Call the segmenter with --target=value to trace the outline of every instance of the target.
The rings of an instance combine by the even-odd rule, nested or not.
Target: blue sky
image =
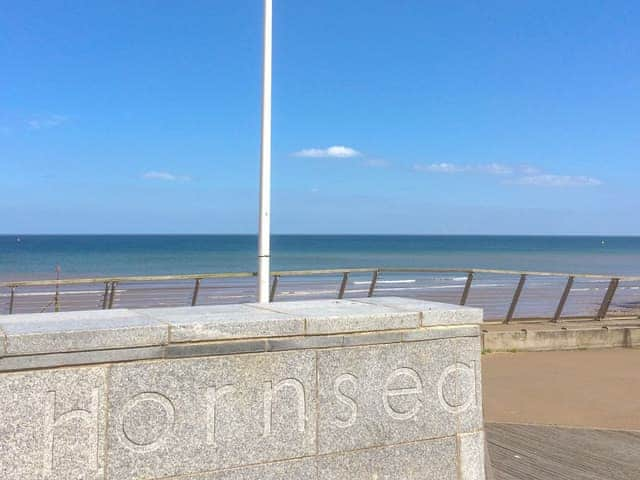
[[[333,0],[311,1],[274,0],[273,229],[276,233],[390,233],[640,234],[638,184],[640,180],[640,2],[515,1]],[[0,25],[0,233],[252,233],[256,231],[260,127],[262,2],[258,0],[60,2],[54,1],[3,1]]]

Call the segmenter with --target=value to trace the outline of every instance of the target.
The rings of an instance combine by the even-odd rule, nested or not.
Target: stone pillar
[[[0,320],[3,339],[0,361],[0,477],[4,480],[57,479],[150,480],[172,477],[188,480],[283,480],[382,479],[485,480],[485,442],[483,429],[479,323],[483,320],[481,310],[394,297],[334,300],[185,308],[16,315]]]

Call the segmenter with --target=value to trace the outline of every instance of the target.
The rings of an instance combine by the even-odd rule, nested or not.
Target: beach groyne
[[[356,300],[321,300],[262,305],[252,304],[161,309],[113,310],[19,315],[3,318],[0,324],[0,479],[181,479],[188,480],[255,479],[364,479],[379,478],[475,480],[485,479],[481,376],[480,309],[391,297]]]

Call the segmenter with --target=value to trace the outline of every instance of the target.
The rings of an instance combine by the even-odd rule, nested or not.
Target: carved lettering
[[[216,427],[215,423],[216,415],[216,409],[217,401],[226,395],[235,392],[235,387],[231,385],[227,385],[219,388],[212,387],[207,389],[207,444],[216,448]]]
[[[462,363],[456,363],[446,368],[443,372],[439,379],[438,386],[438,397],[443,408],[451,413],[458,414],[463,412],[470,408],[472,404],[477,403],[476,372],[476,362],[472,361],[469,365]]]
[[[55,453],[54,444],[54,438],[55,428],[73,421],[79,421],[84,422],[89,430],[93,461],[91,466],[93,471],[100,470],[98,450],[99,413],[100,393],[99,389],[94,388],[91,393],[91,398],[89,410],[81,409],[71,410],[56,417],[55,411],[56,397],[56,391],[49,391],[46,395],[44,427],[44,436],[46,444],[44,455],[43,475],[45,479],[51,478],[52,473],[54,469],[54,457]]]
[[[160,393],[146,392],[137,395],[130,399],[123,408],[121,415],[118,432],[120,438],[126,448],[139,453],[146,453],[158,449],[164,442],[168,434],[173,428],[175,421],[175,407],[169,399]],[[142,428],[135,424],[136,410],[147,413],[153,409],[160,409],[164,418],[159,418],[153,422],[144,422]],[[128,426],[127,420],[131,420],[131,425]]]
[[[423,391],[422,382],[418,374],[413,370],[409,368],[401,368],[394,371],[386,380],[383,395],[383,405],[388,415],[397,420],[403,421],[413,418],[421,408],[422,404],[420,397]],[[395,397],[411,397],[413,400],[413,406],[404,410],[395,407],[391,404],[390,399]],[[411,383],[411,387],[392,388],[392,384],[401,384],[400,378],[407,378]]]
[[[357,419],[358,407],[355,399],[347,395],[341,391],[342,384],[350,383],[354,386],[351,388],[355,391],[357,388],[357,377],[351,374],[347,373],[337,377],[334,383],[334,392],[337,401],[347,407],[351,411],[346,419],[342,419],[338,417],[333,421],[335,425],[340,428],[348,428],[354,425]]]
[[[264,382],[264,427],[263,436],[267,436],[271,435],[272,428],[273,396],[277,393],[286,389],[292,389],[296,395],[297,411],[297,429],[300,433],[305,431],[306,415],[306,402],[304,385],[297,379],[290,378],[281,381],[274,386],[271,381]]]

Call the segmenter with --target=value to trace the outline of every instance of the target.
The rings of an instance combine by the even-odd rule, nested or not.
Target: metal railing
[[[403,287],[386,287],[386,291],[399,292],[420,298],[482,307],[494,317],[508,323],[517,320],[542,319],[556,322],[571,318],[585,318],[600,320],[607,318],[621,283],[638,283],[627,288],[628,306],[616,315],[637,317],[640,310],[640,302],[632,301],[632,295],[637,289],[640,298],[640,276],[626,276],[484,269],[394,268],[349,268],[343,269],[280,271],[273,272],[270,288],[270,301],[280,300],[279,295],[293,298],[297,295],[344,298],[348,296],[373,296],[380,289],[379,285],[386,277],[402,275],[424,275],[436,282],[435,286],[416,287],[412,291]],[[237,283],[229,285],[230,281],[243,282],[256,276],[255,272],[87,278],[6,282],[0,283],[0,307],[7,314],[47,311],[78,310],[94,308],[109,309],[116,307],[145,307],[226,303],[230,300],[252,301],[255,294],[253,283]],[[336,289],[317,291],[318,282],[306,285],[312,290],[280,292],[281,284],[292,277],[322,278],[337,276]],[[553,301],[547,315],[541,314],[518,316],[517,311],[531,279],[538,279],[532,298],[525,303],[538,307],[541,302]],[[565,316],[565,310],[570,298],[585,290],[593,292],[588,300],[581,299],[580,308],[573,308],[578,312],[593,308],[592,312]],[[476,279],[483,276],[494,278],[512,278],[517,280],[514,286],[507,284],[477,284]],[[443,274],[464,275],[456,279],[464,283],[452,285],[437,285],[443,279],[433,276]],[[357,284],[366,288],[357,290],[349,287],[349,280],[355,277],[362,279]],[[595,282],[596,287],[575,289],[576,282]],[[539,279],[556,278],[560,283],[541,283]],[[79,290],[78,286],[102,286],[96,290]],[[416,280],[395,280],[395,282],[416,282]],[[206,298],[201,300],[202,291],[208,292]],[[230,292],[236,294],[224,296],[220,292]],[[54,287],[54,292],[47,291],[46,287]],[[476,290],[482,292],[473,297]],[[305,285],[300,280],[297,285]]]

